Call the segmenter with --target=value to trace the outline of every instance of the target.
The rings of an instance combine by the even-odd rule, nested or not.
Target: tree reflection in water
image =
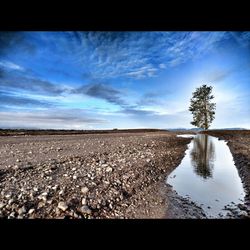
[[[194,137],[193,142],[193,148],[190,153],[191,159],[191,163],[194,168],[194,170],[197,174],[205,179],[211,178],[214,164],[215,156],[215,150],[213,142],[209,139],[207,135],[203,134],[199,134],[198,136]]]

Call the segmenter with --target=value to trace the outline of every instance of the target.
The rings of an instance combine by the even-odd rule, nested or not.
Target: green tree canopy
[[[193,115],[193,120],[191,124],[197,127],[207,130],[211,124],[215,117],[215,112],[216,104],[211,102],[211,100],[215,97],[211,94],[212,92],[212,86],[202,85],[201,87],[197,88],[195,92],[192,93],[193,95],[191,99],[191,103],[189,109]]]

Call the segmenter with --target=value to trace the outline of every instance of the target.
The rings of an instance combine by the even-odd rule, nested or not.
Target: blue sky
[[[177,128],[181,127],[192,128],[191,122],[192,116],[188,110],[190,99],[195,88],[205,84],[213,86],[213,92],[217,106],[215,120],[210,128],[237,127],[250,128],[250,32],[0,32],[0,128],[9,128],[100,129],[119,128]]]

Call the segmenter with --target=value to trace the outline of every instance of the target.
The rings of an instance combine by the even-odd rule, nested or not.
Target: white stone
[[[106,170],[106,172],[112,172],[114,170],[110,167],[107,167]]]
[[[60,190],[59,193],[59,195],[63,195],[64,194],[64,190]]]
[[[8,202],[9,206],[10,205],[14,202],[14,199],[10,199]]]
[[[81,200],[82,205],[86,205],[86,198],[82,198],[82,202]]]
[[[0,209],[2,209],[5,205],[3,202],[0,202]]]
[[[82,193],[85,194],[90,190],[86,187],[82,187],[81,190]]]
[[[28,212],[28,214],[31,214],[36,210],[32,208],[32,210],[31,208]]]
[[[26,210],[24,206],[23,207],[18,209],[18,214],[21,215],[27,212],[26,211]]]
[[[58,204],[58,208],[62,210],[62,211],[66,211],[68,208],[67,204],[64,202],[59,202]]]

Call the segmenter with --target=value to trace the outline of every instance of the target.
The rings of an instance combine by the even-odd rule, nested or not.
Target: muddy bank
[[[241,179],[246,193],[245,200],[245,205],[240,207],[240,209],[242,213],[247,212],[244,214],[249,214],[250,216],[250,131],[248,130],[215,130],[205,132],[208,134],[219,138],[226,141],[233,156],[234,161],[236,166],[238,170],[239,175]]]
[[[167,198],[168,196],[167,202],[167,206],[168,208],[166,212],[165,217],[169,219],[206,219],[207,217],[203,209],[199,206],[193,202],[188,199],[181,196],[175,191],[174,191],[170,185],[167,185]]]
[[[23,136],[13,137],[1,137],[0,146],[0,190],[0,217],[7,218],[166,218],[166,204],[169,204],[166,194],[168,187],[164,186],[166,175],[170,172],[181,162],[188,144],[191,139],[187,138],[176,138],[175,133],[163,132],[123,133],[107,134],[34,136],[30,137]]]

